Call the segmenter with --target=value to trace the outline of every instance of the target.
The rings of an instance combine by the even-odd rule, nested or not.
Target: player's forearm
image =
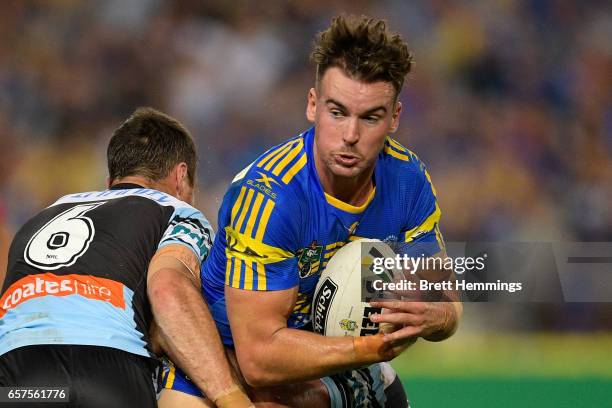
[[[287,328],[282,328],[274,333],[268,340],[252,344],[241,354],[237,346],[241,370],[247,381],[252,386],[271,386],[320,378],[335,373],[390,359],[393,357],[378,348],[384,347],[381,337],[370,336],[366,338],[340,337],[326,337],[310,332]]]
[[[156,279],[149,284],[148,290],[153,312],[158,323],[163,343],[164,350],[173,361],[185,371],[197,386],[210,398],[214,400],[236,385],[231,375],[230,369],[214,321],[197,287],[184,275],[177,273],[171,269],[164,269],[157,272]]]

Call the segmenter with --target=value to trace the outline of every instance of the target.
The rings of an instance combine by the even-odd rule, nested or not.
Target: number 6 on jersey
[[[46,270],[55,270],[65,266],[71,266],[86,252],[95,234],[95,228],[92,220],[84,215],[88,212],[100,206],[106,202],[93,203],[77,205],[61,213],[46,224],[37,232],[32,237],[25,248],[24,255],[26,262],[35,267]]]

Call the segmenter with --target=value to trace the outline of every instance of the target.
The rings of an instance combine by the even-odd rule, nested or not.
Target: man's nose
[[[343,137],[344,142],[349,145],[353,145],[358,142],[360,137],[359,126],[359,122],[358,118],[349,118]]]

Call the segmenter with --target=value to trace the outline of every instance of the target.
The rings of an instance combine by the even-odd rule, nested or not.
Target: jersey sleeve
[[[262,291],[287,289],[298,285],[299,279],[296,256],[301,218],[298,200],[292,197],[292,191],[279,191],[272,196],[269,192],[254,189],[249,185],[248,181],[237,187],[230,203],[229,223],[224,228],[226,243],[225,253],[226,257],[225,284],[233,288]]]
[[[214,238],[214,234],[211,225],[201,212],[191,207],[178,207],[171,216],[168,227],[163,234],[159,244],[158,249],[170,244],[179,244],[184,246],[194,252],[200,263],[205,260],[209,252]]]
[[[399,248],[401,253],[405,253],[411,256],[430,256],[436,254],[444,249],[444,241],[439,228],[441,213],[437,200],[436,191],[424,164],[415,157],[415,164],[418,168],[415,175],[417,179],[417,185],[415,197],[412,198],[412,204],[408,211],[407,220],[401,232],[401,236]]]

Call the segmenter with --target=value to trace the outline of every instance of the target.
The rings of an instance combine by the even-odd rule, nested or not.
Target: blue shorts
[[[191,395],[199,397],[204,397],[204,394],[199,389],[180,368],[176,367],[172,362],[165,358],[163,360],[163,365],[162,388],[176,390]]]
[[[332,408],[368,408],[373,406],[402,408],[409,407],[404,390],[395,372],[388,363],[379,363],[367,367],[323,378],[321,380],[328,390]],[[175,390],[198,397],[205,397],[202,393],[181,370],[168,360],[164,359],[163,377],[162,388]]]

